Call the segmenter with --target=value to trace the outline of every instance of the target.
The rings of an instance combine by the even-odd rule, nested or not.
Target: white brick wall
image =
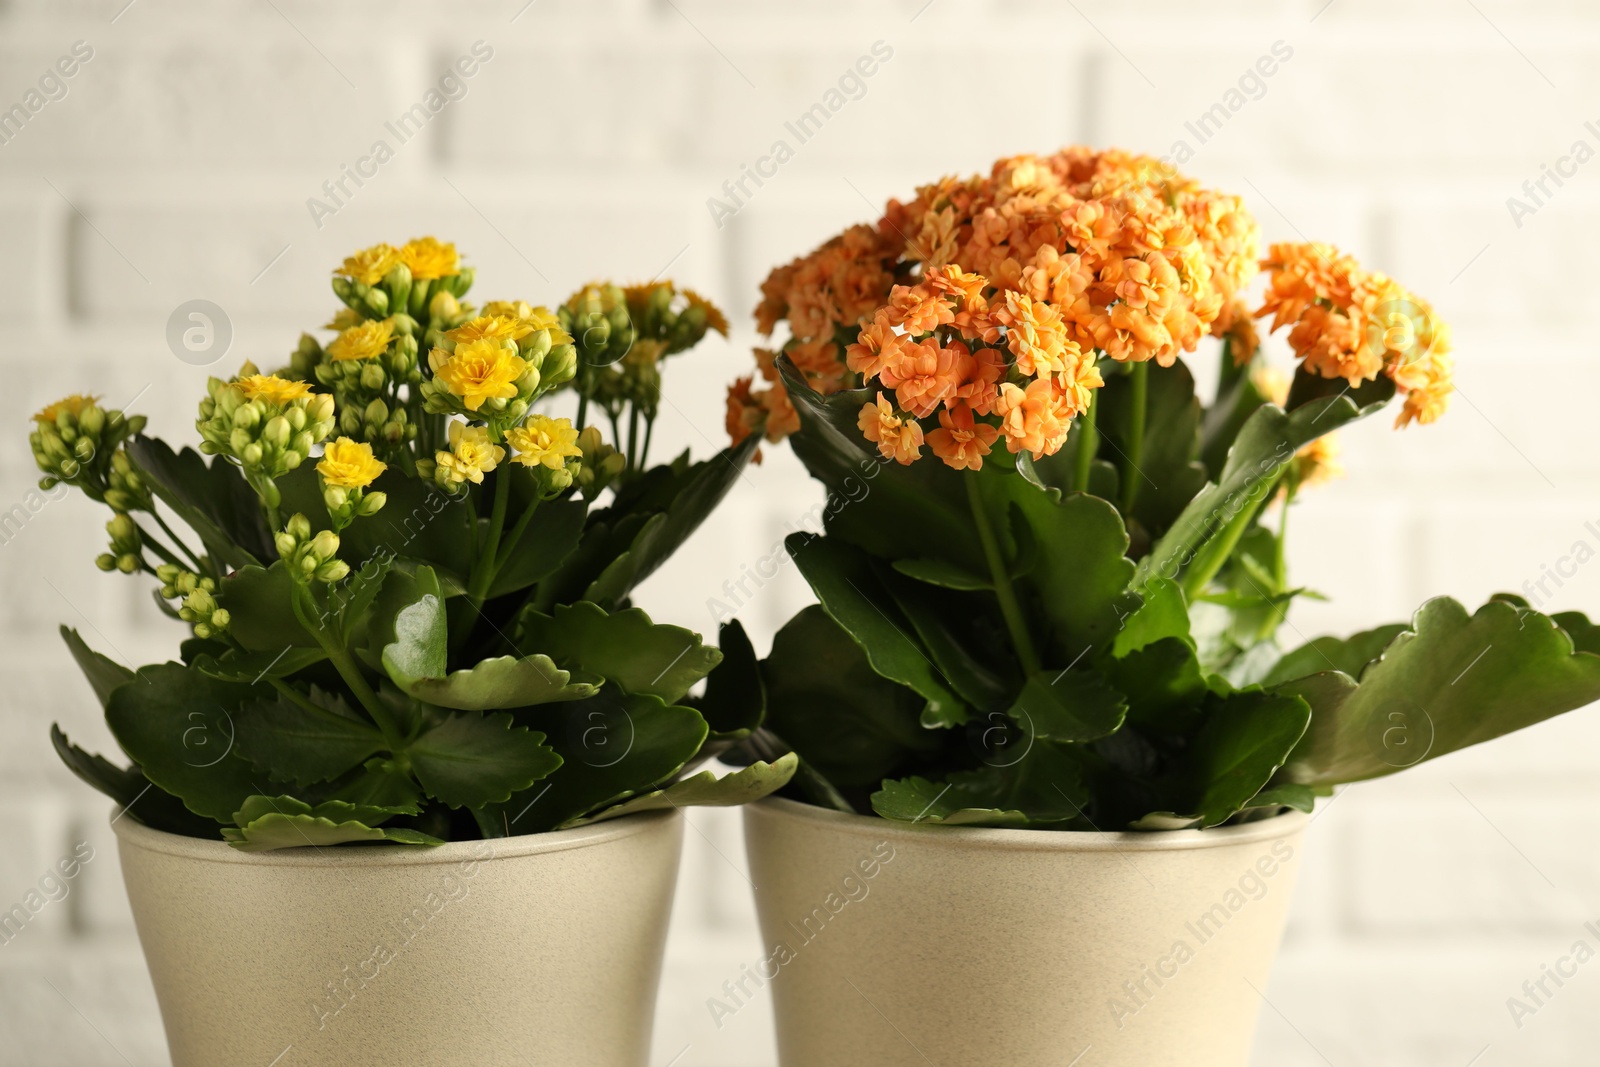
[[[228,359],[275,360],[331,310],[326,271],[354,246],[429,231],[456,238],[479,266],[483,292],[552,302],[592,275],[647,278],[663,269],[729,305],[737,331],[672,368],[660,447],[707,451],[721,443],[721,385],[747,366],[748,312],[764,270],[941,171],[979,169],[996,155],[1086,140],[1166,153],[1180,137],[1197,149],[1188,170],[1250,198],[1271,239],[1332,239],[1430,297],[1456,328],[1463,399],[1443,424],[1398,435],[1376,421],[1344,434],[1349,479],[1311,494],[1294,516],[1296,574],[1337,599],[1298,608],[1293,629],[1309,636],[1403,617],[1428,594],[1470,599],[1535,578],[1600,516],[1592,433],[1597,386],[1591,338],[1600,317],[1600,164],[1585,167],[1519,228],[1504,203],[1596,120],[1600,11],[1588,0],[1341,0],[1047,3],[1037,0],[781,4],[768,0],[480,0],[451,4],[72,0],[0,2],[0,106],[8,106],[78,39],[96,54],[0,155],[0,357],[0,414],[16,448],[0,451],[0,500],[17,501],[33,481],[21,420],[53,395],[81,387],[137,402],[161,431],[183,435],[205,370],[177,362],[164,347],[164,320],[179,302],[203,296],[228,310],[236,331]],[[1345,794],[1316,819],[1288,942],[1263,1008],[1257,1065],[1585,1064],[1600,975],[1583,973],[1518,1030],[1504,1003],[1600,915],[1600,855],[1591,841],[1600,722],[1591,711]],[[104,805],[56,766],[45,732],[53,719],[93,746],[109,740],[53,629],[67,620],[128,661],[159,660],[172,649],[142,590],[92,569],[102,536],[81,504],[52,502],[0,551],[0,678],[0,904],[19,897],[78,839],[97,849],[69,896],[0,953],[0,1066],[164,1063],[164,1041],[122,894]],[[655,1063],[747,1067],[774,1063],[768,1006],[760,1003],[717,1030],[704,1001],[758,951],[735,813],[694,814],[662,993]],[[643,594],[657,616],[709,629],[706,599],[766,552],[818,495],[787,452],[771,449],[708,529]],[[496,51],[455,102],[319,228],[305,205],[479,38]],[[879,39],[895,50],[851,102],[720,229],[705,205]],[[1294,49],[1253,100],[1202,145],[1185,129],[1278,40]],[[740,612],[761,647],[807,594],[788,568]],[[1600,568],[1557,589],[1552,608],[1600,607]]]

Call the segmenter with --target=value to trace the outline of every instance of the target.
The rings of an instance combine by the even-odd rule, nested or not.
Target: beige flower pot
[[[917,826],[834,812],[782,799],[770,799],[745,808],[745,834],[765,949],[758,980],[771,983],[782,1067],[833,1067],[849,1063],[888,1067],[960,1067],[977,1063],[1017,1067],[1155,1067],[1246,1067],[1259,1007],[1289,907],[1307,817],[1298,813],[1221,830],[1107,834]]]
[[[425,848],[353,846],[243,854],[227,844],[165,834],[125,818],[114,821],[127,889],[164,1020],[174,1067],[354,1067],[414,1064],[431,1067],[568,1064],[590,1067],[645,1067],[683,831],[678,812],[652,812],[567,831]]]

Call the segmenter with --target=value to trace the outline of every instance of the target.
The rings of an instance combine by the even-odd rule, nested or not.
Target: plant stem
[[[510,471],[496,471],[495,476],[495,491],[489,527],[483,548],[473,565],[468,590],[469,603],[475,608],[480,606],[493,579],[510,493]]]
[[[541,501],[539,497],[535,496],[528,507],[514,526],[509,537],[504,539],[500,549],[494,561],[494,571],[496,575],[504,567],[528,526]]]
[[[1281,517],[1274,559],[1274,575],[1278,588],[1275,592],[1281,592],[1287,583],[1285,549],[1290,507],[1294,499],[1296,488],[1292,481],[1285,486],[1285,494],[1282,505],[1283,511]]]
[[[403,738],[392,716],[365,678],[343,643],[328,633],[319,621],[312,623],[316,607],[308,587],[296,582],[290,603],[301,626],[311,633],[356,698],[383,735],[391,752],[398,753],[403,747]]]
[[[204,569],[199,558],[171,528],[155,509],[153,503],[150,513],[160,527],[175,544],[179,550],[191,560],[197,572],[203,571]]]
[[[970,472],[961,476],[966,483],[969,504],[989,569],[1004,620],[1025,673],[1030,676],[1039,671],[1041,666],[996,539],[977,484],[977,474]]]
[[[640,471],[645,469],[652,442],[654,424],[656,420],[656,416],[652,414],[647,416],[645,422],[646,428],[639,466]]]
[[[1098,390],[1092,392],[1089,406],[1080,418],[1080,433],[1077,451],[1073,485],[1075,491],[1088,492],[1093,461],[1098,450],[1099,436],[1097,428]]]
[[[586,418],[589,401],[588,392],[581,392],[576,415],[575,426],[581,432],[586,426]]]
[[[1122,487],[1123,493],[1122,511],[1125,516],[1130,516],[1137,501],[1143,475],[1140,466],[1143,456],[1147,411],[1149,362],[1138,362],[1130,366],[1130,380],[1132,389],[1130,425]]]
[[[627,468],[631,472],[639,468],[637,451],[639,424],[639,412],[637,406],[630,405],[628,446],[627,451]]]

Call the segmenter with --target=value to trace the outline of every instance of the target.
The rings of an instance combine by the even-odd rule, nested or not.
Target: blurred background
[[[722,446],[723,386],[750,366],[750,312],[764,273],[939,174],[985,170],[996,156],[1086,142],[1168,155],[1206,183],[1247,197],[1270,240],[1328,239],[1430,299],[1456,331],[1459,394],[1442,423],[1397,434],[1383,415],[1342,434],[1347,478],[1303,495],[1293,521],[1292,570],[1332,600],[1297,604],[1284,643],[1406,618],[1425,597],[1450,594],[1475,607],[1494,590],[1520,591],[1545,610],[1600,609],[1600,470],[1594,448],[1600,289],[1600,10],[1589,0],[1231,0],[1181,2],[634,0],[487,0],[445,4],[4,0],[0,6],[0,414],[12,445],[0,451],[0,911],[82,840],[94,853],[69,893],[0,949],[0,1065],[164,1065],[165,1039],[122,891],[105,799],[68,777],[47,744],[53,719],[90,748],[112,748],[93,699],[54,632],[61,621],[129,664],[167,659],[178,637],[153,609],[145,583],[95,571],[105,515],[77,497],[35,497],[25,418],[58,395],[84,390],[150,415],[153,430],[186,441],[205,378],[250,359],[271,367],[335,309],[328,273],[352,249],[427,233],[456,241],[479,273],[475,295],[554,304],[585,280],[672,277],[723,304],[735,330],[670,365],[657,447],[705,455]],[[1326,801],[1311,830],[1290,933],[1262,1008],[1256,1065],[1590,1065],[1600,966],[1581,968],[1530,1014],[1507,1006],[1580,941],[1599,949],[1600,851],[1593,830],[1600,717],[1591,709]],[[692,820],[658,1016],[657,1066],[768,1067],[775,1058],[765,1000],[716,1025],[705,1002],[759,954],[737,814],[698,811]],[[714,631],[712,597],[763,559],[821,496],[780,446],[640,598],[656,618]],[[787,566],[737,607],[759,648],[810,593]],[[210,301],[217,334],[197,352],[168,340],[190,301]],[[783,140],[793,153],[773,175],[736,184]],[[787,125],[821,102],[830,117],[803,142]],[[871,77],[840,80],[867,55],[879,60]]]

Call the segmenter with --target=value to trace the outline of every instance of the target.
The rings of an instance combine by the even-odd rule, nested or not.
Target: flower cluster
[[[954,467],[976,466],[992,441],[1003,437],[1010,450],[1050,455],[1063,444],[1071,418],[1085,411],[1101,379],[1096,360],[1169,365],[1208,333],[1227,330],[1239,319],[1238,294],[1256,274],[1259,239],[1256,224],[1237,198],[1208,190],[1150,157],[1072,148],[1049,157],[1021,156],[997,161],[988,177],[946,179],[920,189],[910,204],[892,201],[876,227],[857,226],[769,276],[755,317],[764,334],[786,320],[791,336],[782,348],[811,387],[824,394],[873,380],[893,391],[900,414],[862,414],[863,426],[880,427],[897,444],[879,449],[905,463],[915,458],[914,433],[896,434],[881,419],[928,419],[942,405],[939,427],[925,433],[936,455]],[[728,431],[737,440],[760,428],[774,441],[799,428],[768,349],[757,351],[762,388],[742,379],[729,394]]]
[[[270,508],[277,506],[279,493],[272,480],[302,465],[314,447],[328,437],[335,425],[335,397],[313,392],[309,384],[259,372],[252,363],[245,362],[236,378],[226,381],[213,377],[207,383],[208,396],[200,402],[196,425],[201,437],[201,452],[226,456],[238,463],[246,477]]]
[[[1324,243],[1273,244],[1264,263],[1268,280],[1266,296],[1257,316],[1273,315],[1273,331],[1289,325],[1288,341],[1308,372],[1324,378],[1343,378],[1353,387],[1385,374],[1405,396],[1396,426],[1434,422],[1446,409],[1454,385],[1449,330],[1427,303],[1381,273],[1364,270],[1353,258]]]

